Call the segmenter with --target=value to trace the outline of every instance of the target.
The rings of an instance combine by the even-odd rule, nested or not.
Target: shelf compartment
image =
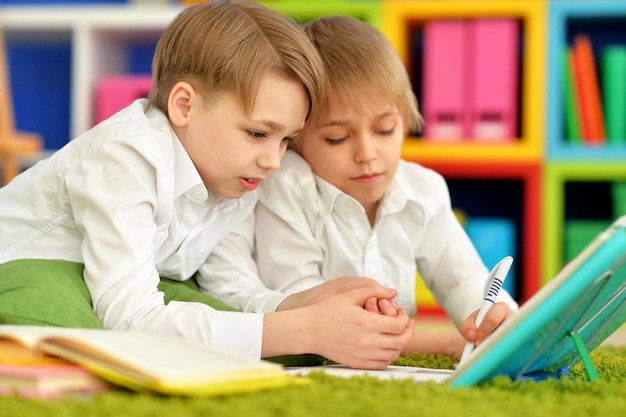
[[[509,218],[517,224],[517,238],[516,275],[518,283],[516,290],[518,301],[523,303],[539,289],[540,283],[537,278],[541,269],[542,240],[540,236],[540,226],[542,175],[541,165],[537,163],[499,164],[463,163],[440,162],[424,164],[445,177],[449,185],[453,207],[467,212],[469,217],[498,217]],[[478,186],[473,188],[472,183]]]
[[[427,162],[442,162],[451,158],[466,162],[479,160],[487,162],[535,162],[543,158],[543,154],[544,74],[544,51],[546,11],[546,2],[516,0],[504,2],[476,1],[435,1],[431,0],[407,2],[390,0],[382,3],[383,22],[383,31],[397,50],[411,74],[415,72],[411,67],[411,43],[412,31],[419,30],[426,20],[445,18],[474,18],[509,17],[520,19],[523,27],[522,58],[520,72],[521,80],[519,129],[521,133],[519,138],[503,143],[495,143],[487,141],[475,141],[439,142],[422,140],[418,137],[407,137],[402,151],[405,157]],[[413,79],[414,84],[422,81]]]
[[[585,183],[589,189],[595,188],[594,194],[601,193],[592,183],[616,183],[626,181],[626,169],[623,161],[615,160],[608,162],[591,163],[586,159],[577,161],[548,163],[544,169],[544,181],[543,196],[544,206],[542,217],[541,234],[544,238],[543,247],[544,251],[542,264],[541,285],[545,284],[554,277],[566,262],[564,246],[565,236],[565,223],[571,219],[593,219],[589,208],[594,207],[593,212],[597,220],[605,220],[609,223],[621,213],[614,213],[620,202],[614,201],[612,209],[604,198],[595,198],[578,190],[578,197],[572,197],[577,183]],[[585,210],[575,208],[578,204],[587,206]],[[579,199],[577,204],[574,198]]]
[[[566,46],[571,46],[572,37],[577,33],[585,33],[590,37],[594,50],[597,74],[601,76],[601,64],[599,50],[608,44],[617,42],[626,45],[626,26],[622,25],[626,17],[626,3],[614,1],[551,1],[549,5],[549,49],[548,62],[547,127],[546,154],[550,160],[567,162],[568,160],[607,161],[617,158],[626,158],[626,144],[605,144],[595,145],[567,142],[565,131],[564,98],[562,74],[563,70],[563,51]]]

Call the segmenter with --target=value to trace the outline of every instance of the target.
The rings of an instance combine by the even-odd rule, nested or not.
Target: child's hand
[[[278,306],[277,311],[287,310],[315,304],[333,296],[357,289],[366,288],[372,291],[380,290],[384,288],[374,279],[362,277],[340,277],[323,283],[304,291],[292,294],[283,300],[281,304]],[[393,293],[391,297],[396,297],[397,291],[390,289]]]
[[[392,300],[386,299],[378,299],[374,297],[371,297],[366,300],[364,307],[367,311],[375,313],[379,313],[388,316],[393,317],[397,316],[400,306]]]
[[[479,310],[475,311],[459,325],[459,329],[466,341],[471,342],[478,346],[502,324],[506,320],[511,317],[514,313],[506,303],[498,302],[489,310],[478,329],[475,327],[475,320]]]
[[[288,354],[309,353],[318,354],[349,367],[369,369],[385,369],[399,354],[414,334],[414,322],[403,308],[398,308],[393,316],[367,311],[364,307],[367,299],[388,300],[394,296],[396,292],[382,287],[370,287],[366,286],[345,292],[309,306],[288,311],[281,311],[264,315],[262,358]],[[380,303],[383,310],[389,312],[386,303]]]
[[[383,369],[388,366],[391,361],[397,358],[414,333],[414,321],[408,317],[406,310],[400,307],[394,302],[386,298],[382,298],[380,293],[376,296],[371,295],[366,298],[359,298],[371,290],[365,288],[355,289],[327,300],[314,306],[315,308],[325,306],[320,313],[316,313],[316,321],[324,314],[331,312],[334,320],[324,320],[323,323],[329,324],[335,322],[341,329],[334,329],[330,326],[323,329],[324,335],[318,339],[323,343],[324,350],[323,355],[346,366],[367,369]],[[358,307],[371,303],[372,299],[376,308],[374,312]]]

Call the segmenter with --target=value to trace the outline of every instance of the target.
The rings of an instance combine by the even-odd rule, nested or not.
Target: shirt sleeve
[[[267,288],[259,278],[258,271],[252,256],[254,241],[254,213],[252,212],[241,225],[231,233],[215,247],[205,264],[200,268],[197,280],[200,287],[203,292],[220,299],[228,304],[245,312],[273,312],[288,295]]]
[[[488,272],[472,242],[459,222],[451,208],[448,188],[443,178],[439,174],[428,182],[432,187],[432,204],[422,239],[422,244],[417,250],[416,258],[418,267],[426,285],[431,289],[435,298],[457,325],[482,305]],[[499,295],[498,300],[506,302],[514,311],[519,307],[509,294],[503,289]]]
[[[106,328],[114,329],[147,331],[153,333],[182,337],[232,352],[258,358],[261,353],[263,318],[262,314],[247,314],[217,311],[203,304],[174,302],[165,305],[163,295],[158,289],[159,275],[155,266],[155,236],[157,229],[156,215],[158,202],[157,184],[174,175],[171,167],[157,165],[148,161],[139,145],[120,140],[112,140],[104,143],[101,148],[87,152],[67,176],[65,186],[76,224],[84,237],[81,250],[85,266],[84,277],[91,296],[94,310]]]

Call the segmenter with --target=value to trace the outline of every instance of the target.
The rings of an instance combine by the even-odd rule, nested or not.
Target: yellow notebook
[[[51,355],[79,364],[109,382],[137,391],[151,391],[164,394],[199,397],[224,395],[273,388],[288,385],[292,379],[284,370],[282,365],[228,353],[200,344],[181,339],[138,332],[13,325],[0,325],[0,340],[14,343],[17,350],[31,353],[35,356]]]

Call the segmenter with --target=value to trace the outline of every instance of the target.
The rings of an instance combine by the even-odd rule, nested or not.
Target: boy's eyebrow
[[[285,127],[283,124],[276,122],[272,120],[252,120],[256,123],[262,124],[267,126],[269,129],[274,130],[278,130],[285,129]]]
[[[339,119],[340,120],[332,120],[326,123],[319,125],[320,128],[336,126],[342,126],[350,124],[347,120],[343,120]],[[394,110],[393,110],[376,115],[373,119],[375,120],[379,120],[384,119],[388,117],[398,115],[400,111]]]
[[[257,123],[266,125],[270,130],[279,131],[284,130],[285,126],[281,123],[276,122],[272,120],[252,120]],[[290,136],[298,136],[302,131],[302,129],[299,129],[290,134]]]

